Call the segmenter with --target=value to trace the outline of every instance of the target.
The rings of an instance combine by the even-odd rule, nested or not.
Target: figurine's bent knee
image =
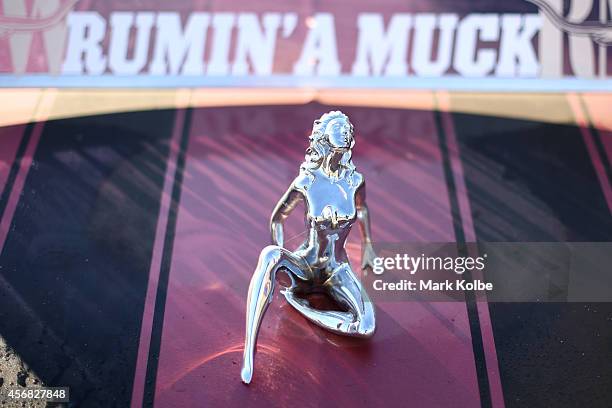
[[[308,267],[299,256],[282,247],[274,245],[269,245],[262,249],[259,259],[256,274],[268,274],[273,277],[279,268],[284,268],[293,273],[294,276],[302,280],[307,280],[311,278]]]
[[[260,254],[259,261],[259,265],[266,265],[275,264],[279,263],[281,258],[282,252],[282,248],[274,245],[270,245],[263,248]]]
[[[360,337],[369,338],[373,336],[375,332],[376,328],[376,321],[373,303],[370,301],[364,301],[364,313],[358,317],[359,323],[357,331]]]
[[[276,267],[280,262],[282,254],[282,248],[273,245],[269,245],[264,248],[261,252],[259,258],[258,264],[254,275],[273,275],[275,271]]]

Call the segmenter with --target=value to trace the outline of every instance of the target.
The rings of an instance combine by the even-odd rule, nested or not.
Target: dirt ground
[[[50,403],[46,400],[20,400],[12,399],[7,395],[10,389],[40,388],[44,385],[37,376],[11,347],[7,345],[4,339],[0,335],[0,407],[4,408],[23,407],[42,408],[55,406],[56,407],[61,405]]]

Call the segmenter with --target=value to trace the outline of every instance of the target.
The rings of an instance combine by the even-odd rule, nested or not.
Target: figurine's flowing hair
[[[355,172],[355,167],[352,161],[352,149],[354,145],[354,141],[353,126],[346,115],[339,111],[332,111],[322,115],[319,119],[314,121],[312,133],[309,137],[309,146],[306,151],[305,161],[301,165],[300,170],[305,172],[312,177],[312,171],[320,167],[325,159],[326,155],[330,154],[329,144],[326,143],[328,135],[326,131],[330,122],[338,118],[350,126],[350,132],[351,142],[350,147],[343,155],[340,161],[340,166],[345,169],[345,176],[350,182],[352,179],[351,175]]]

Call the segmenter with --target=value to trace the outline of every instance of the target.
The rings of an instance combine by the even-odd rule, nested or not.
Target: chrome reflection
[[[249,287],[247,303],[245,345],[241,375],[243,383],[250,384],[253,374],[254,352],[259,328],[268,305],[272,300],[276,272],[280,269],[286,270],[291,278],[291,286],[282,292],[287,302],[311,322],[337,334],[366,338],[372,337],[375,330],[375,313],[373,305],[351,267],[345,249],[346,239],[355,221],[359,220],[362,242],[362,268],[372,267],[375,256],[372,244],[364,178],[356,169],[352,161],[352,149],[355,143],[353,127],[347,116],[339,111],[331,111],[315,121],[309,138],[310,144],[298,175],[281,198],[273,212],[270,224],[273,245],[263,248]],[[308,237],[295,252],[284,248],[283,223],[301,200],[305,205],[305,222],[308,229]],[[338,303],[344,310],[319,310],[313,307],[304,296],[313,293],[325,293]]]

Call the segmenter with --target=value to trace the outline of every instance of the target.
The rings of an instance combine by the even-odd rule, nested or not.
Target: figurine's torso
[[[363,181],[362,175],[356,171],[344,175],[336,180],[329,177],[320,171],[315,170],[308,174],[303,174],[296,179],[295,186],[304,196],[306,205],[305,214],[306,225],[309,230],[309,237],[299,250],[301,256],[305,258],[312,268],[330,272],[342,263],[348,261],[344,248],[345,241],[357,216],[357,212],[355,196]]]

